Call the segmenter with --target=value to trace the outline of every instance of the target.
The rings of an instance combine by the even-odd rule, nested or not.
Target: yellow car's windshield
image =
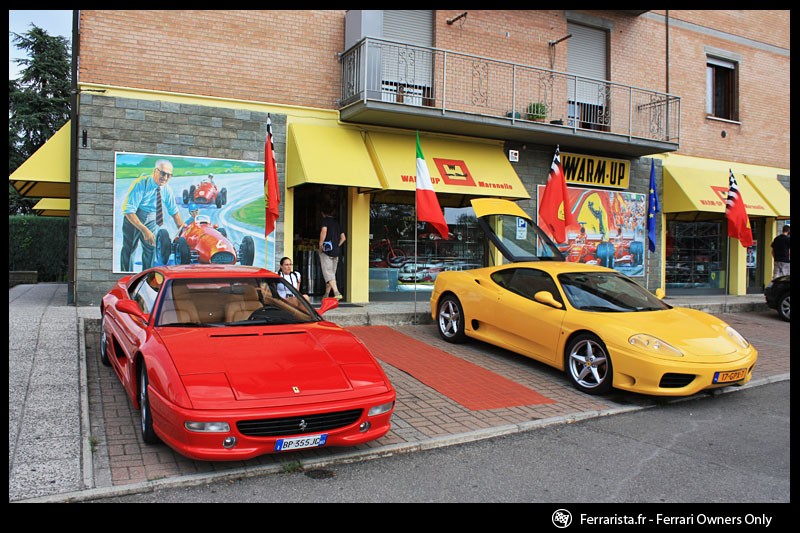
[[[558,279],[571,305],[580,310],[602,312],[633,312],[665,310],[671,308],[659,299],[628,278],[620,274],[612,272],[582,272],[578,273],[566,273],[558,275]]]

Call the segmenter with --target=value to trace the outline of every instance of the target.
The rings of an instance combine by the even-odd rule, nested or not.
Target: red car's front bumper
[[[193,459],[217,461],[244,460],[264,454],[275,452],[276,444],[279,440],[307,435],[327,434],[325,446],[353,446],[377,439],[385,435],[390,429],[390,421],[393,410],[374,416],[367,416],[372,407],[394,402],[396,394],[393,390],[380,394],[348,400],[304,404],[299,406],[258,409],[224,410],[194,410],[181,408],[171,403],[150,386],[149,396],[155,432],[163,442],[180,454]],[[358,419],[346,426],[309,433],[301,433],[299,429],[286,435],[263,437],[248,436],[242,433],[237,426],[237,422],[275,418],[304,417],[350,410],[363,409]],[[231,430],[224,433],[205,433],[190,431],[183,424],[188,421],[199,422],[227,422]],[[235,438],[236,445],[226,448],[222,443],[231,437]]]

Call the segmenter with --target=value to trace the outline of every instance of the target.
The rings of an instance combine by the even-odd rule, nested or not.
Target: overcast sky
[[[52,36],[62,36],[71,41],[72,31],[72,10],[9,10],[9,79],[17,79],[19,75],[19,69],[13,59],[22,58],[25,54],[14,46],[11,33],[23,34],[31,29],[31,23],[45,30]]]

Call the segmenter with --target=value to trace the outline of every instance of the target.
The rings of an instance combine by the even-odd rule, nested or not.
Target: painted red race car
[[[184,189],[182,197],[184,205],[188,205],[191,201],[197,204],[215,204],[218,209],[227,203],[227,188],[218,189],[211,178],[203,178],[199,185],[191,185],[188,190]]]
[[[167,265],[173,252],[176,264],[203,263],[226,264],[234,264],[238,261],[243,265],[253,265],[255,250],[255,244],[252,236],[244,236],[238,250],[228,238],[225,229],[211,223],[208,215],[197,215],[196,219],[184,227],[171,242],[167,229],[160,229],[156,236],[156,258],[160,264]]]
[[[101,362],[112,367],[139,413],[142,440],[149,445],[162,441],[181,455],[200,460],[245,460],[262,454],[308,448],[357,445],[380,438],[388,432],[397,393],[372,355],[353,334],[319,316],[338,305],[334,298],[324,299],[318,314],[294,288],[273,272],[253,267],[206,265],[156,267],[121,279],[102,299]]]

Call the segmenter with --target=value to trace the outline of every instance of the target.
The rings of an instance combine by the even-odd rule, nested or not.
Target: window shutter
[[[421,103],[421,96],[425,93],[429,93],[432,82],[432,55],[431,51],[412,48],[405,49],[394,45],[384,45],[382,52],[382,91],[395,91],[398,85],[403,85],[406,94],[420,100],[417,104]],[[383,10],[383,39],[429,48],[433,48],[433,10]],[[384,98],[394,98],[394,94],[385,95]],[[405,103],[413,103],[407,99]]]
[[[573,36],[567,41],[568,47],[567,69],[569,73],[604,80],[608,80],[607,61],[607,45],[608,31],[572,23],[568,23],[568,33]],[[598,84],[578,81],[576,96],[574,84],[570,82],[568,91],[569,99],[584,103],[599,105],[603,104],[601,97],[598,92]]]

